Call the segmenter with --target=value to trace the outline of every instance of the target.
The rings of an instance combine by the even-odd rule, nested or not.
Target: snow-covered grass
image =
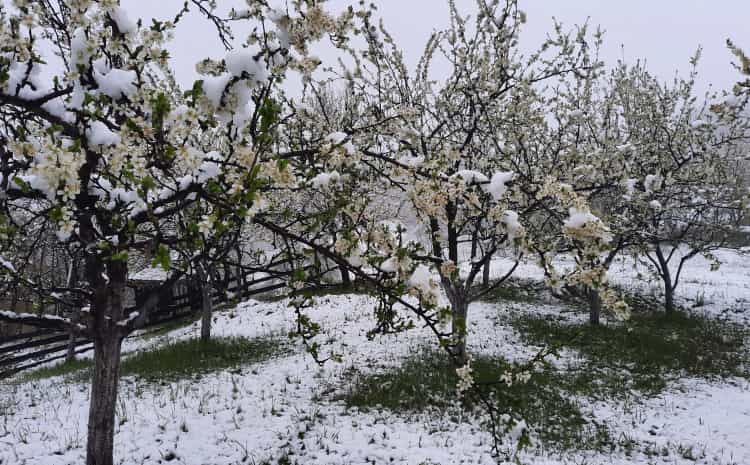
[[[478,355],[472,362],[472,372],[476,383],[487,385],[486,394],[498,408],[519,416],[531,428],[539,446],[563,450],[600,450],[612,444],[613,440],[605,426],[596,423],[592,415],[581,410],[580,401],[562,388],[568,384],[569,373],[554,369],[537,369],[526,382],[517,382],[492,388],[513,366],[500,356]],[[456,387],[458,379],[444,353],[432,350],[427,350],[414,354],[405,360],[402,365],[378,374],[363,375],[353,372],[353,383],[341,398],[350,407],[355,407],[363,411],[385,409],[407,416],[416,412],[429,412],[458,419],[464,417],[459,410],[469,407],[456,401]],[[470,416],[462,421],[473,421]]]
[[[282,338],[265,337],[252,339],[241,337],[223,337],[204,342],[196,338],[178,340],[162,345],[126,354],[121,368],[122,376],[134,376],[144,380],[154,380],[161,381],[199,376],[203,373],[233,368],[255,362],[263,361],[288,352],[287,341]],[[90,371],[93,366],[93,359],[86,358],[58,364],[31,371],[21,377],[25,380],[38,380],[51,377],[76,375],[77,379],[82,381],[90,378]]]
[[[309,315],[322,325],[324,349],[343,355],[343,360],[319,367],[297,340],[288,340],[288,352],[276,352],[201,370],[201,376],[165,377],[162,383],[134,373],[124,375],[120,388],[115,452],[117,464],[177,463],[182,464],[346,464],[387,463],[424,464],[495,463],[490,455],[491,437],[479,422],[451,405],[422,409],[401,409],[385,390],[357,405],[350,398],[362,384],[376,391],[400,371],[421,378],[422,390],[406,386],[392,392],[400,397],[419,396],[423,400],[451,389],[448,370],[440,382],[428,384],[430,363],[439,371],[441,360],[430,334],[423,329],[368,340],[375,300],[365,295],[341,294],[319,296]],[[524,452],[519,459],[529,464],[642,464],[655,463],[750,464],[750,383],[737,372],[716,373],[671,367],[660,388],[644,393],[623,382],[629,396],[594,395],[568,386],[572,370],[586,368],[599,353],[584,344],[564,344],[542,378],[530,381],[527,396],[533,398],[535,383],[542,383],[549,392],[573,406],[591,432],[606,429],[608,440],[600,446],[545,443],[535,434],[536,447]],[[0,464],[55,465],[84,463],[88,386],[81,379],[56,377],[11,382],[0,387]],[[587,318],[575,306],[557,301],[537,288],[506,289],[470,307],[470,348],[478,360],[487,362],[487,375],[503,363],[522,363],[533,356],[548,339],[522,330],[517,321],[564,315],[552,333],[578,325]],[[750,300],[750,272],[744,268],[744,258],[727,252],[721,272],[708,273],[706,261],[692,262],[678,291],[679,303],[706,317],[721,318],[747,327],[749,319],[743,303]],[[293,316],[285,301],[250,301],[216,315],[213,332],[220,338],[241,337],[251,341],[280,339],[295,328]],[[144,353],[197,337],[199,328],[193,324],[160,334],[126,340],[124,349],[127,354]],[[653,288],[637,279],[637,269],[620,263],[610,278],[623,287],[646,292]],[[615,353],[623,333],[601,334],[595,347],[604,351],[609,336]],[[518,269],[520,279],[539,279],[541,274],[532,264],[525,264]],[[621,355],[615,369],[633,372],[637,361]],[[696,341],[677,338],[669,349],[676,351]],[[497,259],[492,273],[498,277],[507,267],[507,261]],[[555,408],[546,393],[537,399],[543,406]],[[705,295],[701,306],[693,307],[697,294]]]
[[[659,393],[672,380],[687,376],[713,378],[750,377],[750,358],[743,345],[750,333],[746,327],[698,315],[679,313],[668,315],[647,313],[634,315],[628,322],[595,327],[585,323],[570,323],[562,316],[547,318],[528,315],[514,319],[512,323],[521,333],[526,341],[537,344],[571,348],[586,357],[586,363],[575,368],[583,378],[576,383],[588,391],[597,389],[610,396],[633,389],[645,394]]]

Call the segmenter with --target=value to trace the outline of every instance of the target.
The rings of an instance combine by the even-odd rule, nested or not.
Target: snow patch
[[[113,99],[118,100],[123,97],[130,97],[136,90],[135,82],[137,79],[137,73],[131,70],[111,69],[105,75],[95,69],[93,75],[99,87],[99,90]]]
[[[122,141],[119,135],[108,128],[105,124],[100,121],[95,121],[90,123],[89,127],[86,131],[86,136],[88,141],[91,146],[110,146],[119,144]]]
[[[260,83],[265,82],[268,78],[269,72],[265,65],[261,60],[262,58],[258,51],[247,48],[241,48],[230,51],[226,56],[225,61],[227,69],[234,77],[243,77],[245,72],[254,83]]]
[[[516,175],[512,172],[496,172],[492,177],[489,185],[485,186],[485,191],[489,193],[495,201],[500,201],[507,191],[507,184],[513,180]]]

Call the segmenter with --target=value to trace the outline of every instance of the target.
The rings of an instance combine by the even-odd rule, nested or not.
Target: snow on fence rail
[[[69,333],[52,329],[38,329],[16,335],[0,338],[0,379],[6,378],[21,371],[36,367],[42,364],[61,359],[66,357],[73,343],[72,351],[77,354],[86,352],[93,349],[92,342],[84,337],[72,341]],[[155,311],[150,312],[143,328],[152,327],[183,319],[200,311],[201,294],[199,286],[192,286],[184,280],[175,284],[166,298],[161,299]],[[262,276],[247,280],[258,272],[252,271],[239,280],[235,279],[223,290],[214,290],[213,299],[216,304],[228,302],[228,296],[246,298],[280,289],[286,286],[285,282],[277,281],[292,272],[285,267],[292,261],[284,260],[268,264]],[[135,312],[136,307],[130,307],[125,313]]]

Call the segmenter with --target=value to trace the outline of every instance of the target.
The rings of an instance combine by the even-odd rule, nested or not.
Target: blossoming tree
[[[416,228],[410,238],[402,234],[401,241],[412,243],[413,252],[389,257],[380,265],[383,271],[405,276],[410,288],[429,305],[437,306],[437,287],[443,290],[450,304],[443,312],[452,320],[452,341],[448,345],[459,367],[468,361],[466,341],[469,304],[492,291],[511,275],[516,266],[511,266],[491,285],[482,285],[479,278],[499,249],[514,250],[518,261],[531,247],[525,226],[535,217],[547,215],[551,210],[566,217],[571,203],[548,185],[548,178],[523,168],[523,139],[511,140],[504,135],[510,130],[536,137],[535,115],[522,111],[539,94],[526,91],[595,65],[585,27],[566,33],[559,24],[538,52],[524,59],[518,49],[519,34],[526,17],[515,1],[497,2],[476,1],[477,17],[464,16],[455,2],[450,2],[450,28],[432,34],[415,72],[411,73],[403,60],[403,53],[384,27],[379,28],[365,19],[369,49],[350,80],[372,114],[393,118],[389,127],[379,129],[381,138],[357,144],[366,155],[385,161],[393,180],[404,189]],[[448,64],[448,75],[433,77],[433,66],[436,61]],[[585,222],[570,223],[569,233],[582,229]]]
[[[587,190],[590,203],[599,209],[612,234],[611,248],[598,260],[607,270],[616,256],[629,254],[648,263],[664,284],[665,308],[670,314],[674,308],[674,296],[685,262],[698,255],[711,256],[713,250],[731,245],[730,240],[745,216],[746,195],[741,178],[744,146],[748,135],[748,121],[742,115],[746,103],[732,94],[708,95],[701,101],[694,94],[695,70],[686,78],[676,78],[673,83],[662,83],[647,71],[643,64],[627,65],[620,62],[590,93],[580,92],[577,98],[567,100],[567,104],[577,105],[580,112],[568,127],[570,138],[577,140],[572,155],[581,158],[576,169],[570,170],[569,182],[581,190]]]
[[[623,215],[626,220],[639,226],[639,246],[637,250],[653,268],[663,283],[666,313],[674,312],[674,293],[679,283],[685,262],[702,254],[718,267],[719,261],[711,252],[732,245],[731,239],[746,216],[748,193],[741,175],[745,157],[745,145],[750,134],[747,118],[742,116],[746,103],[734,96],[709,95],[699,101],[694,94],[695,73],[670,85],[661,84],[643,68],[635,66],[627,70],[621,69],[616,79],[618,102],[628,144],[622,151],[631,152],[637,162],[630,165],[622,196],[628,201]]]
[[[333,18],[323,11],[318,1],[294,1],[287,11],[272,10],[262,1],[248,1],[249,8],[223,20],[203,1],[191,1],[170,21],[156,21],[147,26],[130,18],[117,1],[17,1],[1,8],[0,106],[2,114],[1,216],[3,243],[18,245],[28,223],[52,230],[58,242],[82,253],[83,281],[71,286],[48,286],[12,263],[12,256],[2,261],[3,276],[44,297],[45,303],[55,302],[70,308],[70,316],[46,316],[43,310],[34,314],[0,313],[5,320],[75,331],[94,341],[94,365],[88,426],[87,464],[104,465],[113,463],[114,411],[120,367],[121,342],[148,306],[126,315],[124,303],[129,257],[148,247],[156,248],[155,261],[171,271],[167,286],[189,270],[188,259],[172,263],[170,250],[199,250],[202,242],[238,225],[264,207],[263,194],[274,186],[259,173],[279,163],[270,132],[275,123],[269,114],[275,92],[288,69],[304,67],[309,53],[308,43],[329,34],[337,41],[345,40],[350,17]],[[185,92],[175,87],[167,47],[175,27],[192,6],[217,28],[220,38],[229,45],[230,21],[249,25],[245,44],[222,57],[204,60],[199,67],[204,76]],[[207,213],[199,222],[183,213],[200,204]]]

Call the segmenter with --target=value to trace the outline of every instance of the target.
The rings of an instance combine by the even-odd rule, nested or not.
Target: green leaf
[[[154,180],[151,176],[146,176],[142,181],[141,186],[144,193],[148,193],[148,192],[156,187],[156,184]]]
[[[57,222],[63,219],[63,215],[61,207],[57,206],[57,207],[52,208],[49,213],[49,218],[52,220]]]
[[[190,106],[194,107],[200,97],[204,94],[203,88],[204,80],[196,80],[193,84],[192,89],[184,93],[184,97],[190,100]]]
[[[18,185],[22,192],[27,193],[31,190],[29,184],[25,181],[22,179],[18,177],[13,177],[13,182]]]
[[[112,254],[111,260],[116,262],[118,261],[123,262],[127,262],[129,256],[127,251],[121,251],[117,253],[113,255]]]
[[[169,271],[170,267],[170,255],[169,250],[164,244],[160,244],[157,249],[153,261],[153,266],[161,266],[165,271]]]
[[[273,134],[271,129],[279,120],[279,116],[281,112],[281,106],[276,103],[273,99],[269,97],[264,102],[259,110],[260,120],[260,133],[258,138],[261,142],[270,143],[273,139]]]
[[[166,93],[161,92],[151,100],[152,114],[152,122],[154,129],[160,131],[163,127],[164,120],[171,110],[171,105]]]

